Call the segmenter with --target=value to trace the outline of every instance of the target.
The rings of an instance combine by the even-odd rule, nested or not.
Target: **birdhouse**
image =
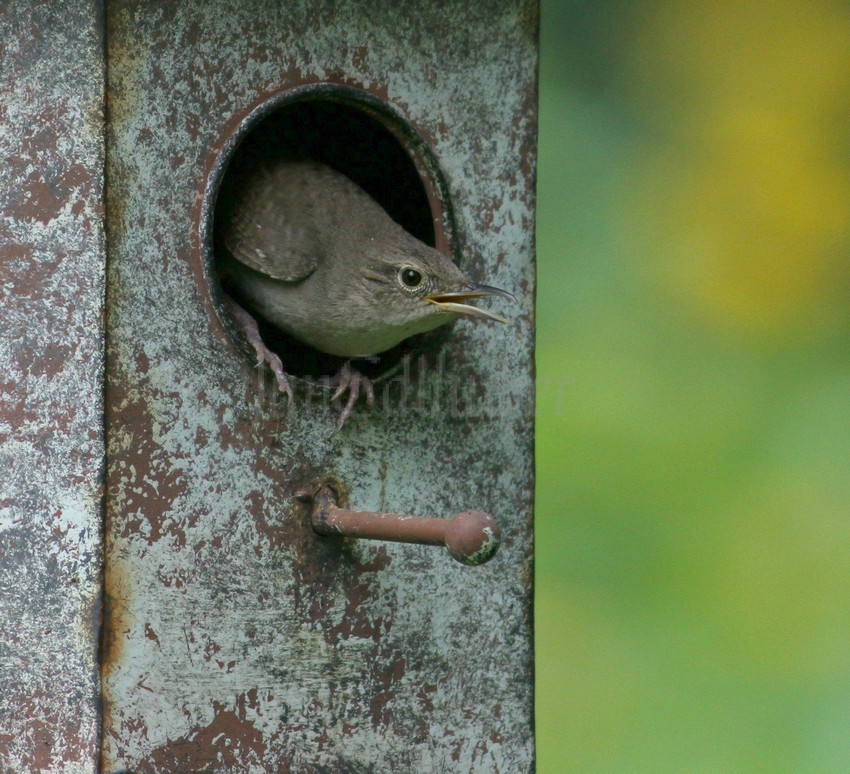
[[[8,172],[2,200],[0,386],[0,609],[9,646],[0,658],[0,769],[106,771],[346,771],[527,771],[533,769],[532,585],[534,212],[537,3],[239,3],[167,4],[139,2],[30,7],[1,20],[4,101],[0,143]],[[435,251],[469,281],[467,296],[485,284],[512,292],[517,303],[475,301],[507,319],[506,325],[468,315],[359,357],[328,351],[257,313],[257,334],[278,359],[292,399],[235,314],[225,266],[232,213],[246,190],[282,163],[304,163],[342,177],[424,249]],[[319,232],[345,218],[325,281],[329,295],[304,307],[312,327],[334,331],[358,319],[333,277],[346,275],[376,234],[322,205]],[[337,373],[346,368],[368,380],[372,405],[360,395],[341,429]],[[260,201],[276,217],[274,196]]]

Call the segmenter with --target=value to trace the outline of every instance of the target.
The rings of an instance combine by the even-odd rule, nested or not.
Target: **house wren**
[[[263,344],[254,315],[260,316],[294,338],[322,352],[350,359],[372,356],[387,351],[408,337],[427,331],[464,316],[507,322],[503,317],[465,302],[484,296],[514,297],[506,291],[472,282],[451,260],[402,229],[367,193],[340,172],[313,161],[279,162],[247,178],[235,193],[233,203],[222,223],[224,254],[219,256],[219,269],[224,286],[231,299],[233,312],[261,361],[269,363],[282,390],[293,397],[280,359]],[[337,389],[332,400],[350,392],[336,429],[343,427],[363,389],[371,406],[375,398],[371,382],[346,363],[336,378]]]

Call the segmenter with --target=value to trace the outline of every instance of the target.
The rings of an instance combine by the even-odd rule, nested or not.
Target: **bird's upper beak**
[[[515,302],[516,298],[509,292],[490,286],[478,284],[473,284],[465,290],[433,294],[424,298],[427,302],[431,303],[445,311],[507,323],[507,319],[488,310],[469,305],[463,302],[473,299],[488,296],[498,296]]]

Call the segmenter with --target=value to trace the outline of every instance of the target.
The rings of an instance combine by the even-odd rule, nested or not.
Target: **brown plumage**
[[[222,226],[224,255],[219,256],[219,267],[226,289],[241,306],[318,351],[347,358],[370,356],[386,351],[408,337],[432,329],[465,315],[505,321],[496,315],[463,302],[488,294],[513,298],[507,292],[474,283],[449,259],[403,230],[363,189],[339,172],[313,161],[281,162],[244,181]],[[350,378],[338,391],[352,391],[341,422],[345,422],[357,398]],[[259,334],[245,328],[261,359],[273,362],[258,346]],[[272,363],[280,383],[286,375]]]

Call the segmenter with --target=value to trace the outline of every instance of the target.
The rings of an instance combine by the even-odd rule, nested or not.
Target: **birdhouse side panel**
[[[99,681],[98,660],[102,534],[104,342],[103,303],[105,260],[103,217],[103,31],[97,2],[61,3],[17,2],[0,5],[0,369],[0,750],[0,771],[96,772],[99,758]]]

